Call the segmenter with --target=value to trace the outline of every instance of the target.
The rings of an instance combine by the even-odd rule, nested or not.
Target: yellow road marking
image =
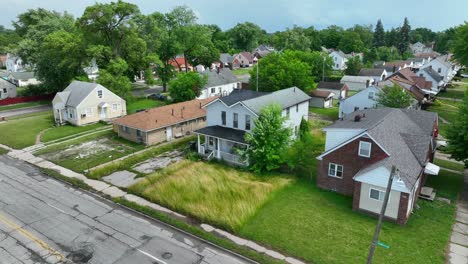
[[[5,224],[11,228],[17,231],[21,234],[29,239],[44,249],[50,252],[50,254],[56,256],[59,261],[62,261],[66,259],[60,252],[54,249],[47,244],[47,243],[40,239],[35,236],[20,226],[10,220],[1,214],[0,215],[0,222],[4,223]]]

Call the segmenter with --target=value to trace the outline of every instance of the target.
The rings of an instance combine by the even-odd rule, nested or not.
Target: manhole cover
[[[25,174],[28,176],[32,176],[32,177],[41,175],[37,172],[30,172]]]
[[[166,252],[162,254],[162,258],[167,259],[168,259],[172,258],[173,254],[169,252]]]
[[[79,243],[76,248],[76,249],[71,252],[67,257],[69,259],[74,263],[81,264],[89,263],[87,262],[91,259],[92,259],[94,251],[92,244],[84,242],[85,243]]]

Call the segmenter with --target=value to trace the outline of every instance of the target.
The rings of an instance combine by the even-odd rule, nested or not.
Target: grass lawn
[[[8,150],[0,147],[0,155],[3,155],[9,152]]]
[[[51,104],[51,101],[37,101],[35,102],[31,102],[15,104],[12,105],[0,106],[0,111],[3,111],[17,109],[23,108],[36,106],[43,105]]]
[[[311,107],[310,106],[309,111],[315,113],[319,115],[324,116],[332,120],[337,120],[338,118],[338,114],[339,108],[335,106],[334,107],[326,108],[319,108]]]
[[[464,93],[468,86],[467,84],[463,84],[458,85],[453,85],[453,87],[449,87],[445,90],[447,91],[441,91],[438,95],[438,96],[443,97],[453,98],[462,99],[464,95]]]
[[[438,100],[436,104],[432,105],[428,108],[428,111],[435,112],[437,112],[441,118],[442,118],[449,122],[453,122],[456,118],[457,117],[460,103],[447,100]],[[444,122],[440,121],[439,123],[440,125]]]
[[[242,75],[244,75],[249,74],[252,69],[253,68],[240,68],[238,69],[232,70],[232,73],[237,76]]]
[[[107,126],[101,123],[95,123],[97,124],[92,124],[84,126],[77,126],[67,125],[56,127],[55,127],[44,132],[42,136],[42,142],[47,142],[80,133],[100,128]]]
[[[20,118],[8,121],[5,123],[0,124],[0,143],[7,145],[13,148],[20,149],[30,146],[35,144],[36,137],[41,131],[54,125],[53,116],[51,112],[42,112],[42,113],[27,117]]]
[[[278,175],[265,175],[259,176],[247,171],[240,170],[221,164],[190,161],[186,160],[175,164],[161,171],[148,176],[142,181],[130,187],[131,191],[150,200],[171,208],[185,214],[194,216],[203,221],[231,230],[237,230],[270,198],[275,191],[288,184],[292,180]]]
[[[166,104],[163,101],[159,101],[150,99],[139,99],[132,102],[127,103],[127,113],[130,114],[137,112],[137,110],[145,110],[151,108],[161,106]]]
[[[347,94],[347,97],[350,97],[358,93],[360,91],[353,90],[349,90]]]
[[[454,170],[462,172],[464,171],[464,165],[462,164],[449,161],[445,160],[437,159],[438,158],[434,159],[434,164],[435,164],[443,168]]]
[[[451,199],[453,201],[458,198],[458,194],[462,191],[463,187],[463,175],[447,171],[442,168],[441,169],[438,176],[429,176],[429,177],[425,185],[435,188],[437,192],[437,196],[439,196]]]
[[[36,155],[40,155],[42,157],[62,166],[81,173],[85,170],[132,153],[144,148],[143,145],[136,144],[117,137],[113,131],[105,131],[103,132],[87,136],[74,140],[50,146],[37,152]]]

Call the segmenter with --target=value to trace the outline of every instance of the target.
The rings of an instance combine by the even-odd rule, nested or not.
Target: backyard
[[[439,124],[439,131],[441,135],[445,137],[447,134],[448,125],[455,120],[458,114],[459,107],[461,104],[461,102],[454,101],[449,99],[438,99],[436,102],[427,109],[429,111],[438,113],[439,117],[440,117]]]
[[[310,106],[309,111],[318,115],[326,118],[332,121],[334,121],[338,119],[338,113],[339,109],[338,104],[338,100],[333,100],[333,107],[327,108],[321,108],[311,107]]]
[[[165,102],[144,98],[146,99],[135,99],[127,103],[127,114],[132,114],[138,111],[139,110],[144,110],[156,107],[165,105]]]
[[[249,72],[253,69],[251,68],[241,68],[233,70],[232,69],[232,73],[237,76],[242,75],[247,75],[251,73]]]
[[[458,99],[462,99],[466,90],[468,86],[468,84],[452,84],[452,87],[449,87],[445,90],[447,91],[441,91],[438,95],[439,97],[454,98]]]
[[[3,111],[17,109],[31,107],[43,105],[51,104],[51,101],[37,101],[33,102],[21,103],[9,105],[4,106],[0,106],[0,111]]]

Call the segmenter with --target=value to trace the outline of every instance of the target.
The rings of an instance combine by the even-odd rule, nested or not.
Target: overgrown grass
[[[464,165],[460,163],[453,162],[445,160],[439,159],[435,158],[437,159],[434,159],[434,164],[435,164],[443,168],[454,170],[462,172],[464,171]]]
[[[82,173],[90,168],[119,158],[130,154],[144,148],[144,146],[119,138],[111,131],[105,131],[80,138],[51,146],[37,152],[36,154],[57,164],[77,172]],[[101,149],[91,150],[91,153],[84,154],[93,146],[83,147],[83,144],[89,143],[91,141],[96,141],[105,146]]]
[[[249,68],[240,68],[238,69],[232,70],[232,73],[237,76],[242,75],[250,74],[250,71],[253,69]]]
[[[435,188],[438,196],[440,196],[451,199],[453,201],[457,200],[458,194],[462,191],[464,182],[463,175],[451,172],[441,169],[438,176],[429,176],[429,177],[425,185]]]
[[[128,103],[127,106],[127,113],[130,114],[137,112],[139,110],[144,110],[156,107],[165,105],[165,102],[161,101],[154,100],[150,99],[135,99],[135,100]]]
[[[0,143],[7,145],[13,148],[20,149],[30,146],[35,144],[36,136],[43,130],[47,128],[52,127],[54,123],[52,113],[48,112],[43,112],[43,113],[29,117],[22,118],[13,120],[10,120],[5,123],[0,124]]]
[[[265,175],[259,176],[247,171],[243,171],[217,163],[194,162],[186,160],[173,165],[166,169],[148,176],[143,180],[130,187],[131,191],[149,200],[163,205],[185,214],[193,216],[205,222],[211,223],[229,230],[236,230],[244,224],[270,197],[275,191],[288,184],[292,180],[283,176],[277,175]]]
[[[3,155],[8,153],[9,151],[6,149],[0,147],[0,155]]]
[[[35,102],[31,102],[15,104],[12,105],[0,106],[0,111],[12,110],[17,109],[23,108],[36,106],[43,105],[51,104],[51,101],[37,101]]]
[[[91,178],[98,179],[111,174],[117,171],[126,170],[130,168],[136,164],[154,157],[164,152],[170,151],[181,147],[187,145],[188,141],[194,140],[194,137],[186,137],[164,145],[162,146],[156,146],[152,147],[141,153],[127,158],[123,160],[113,162],[113,163],[108,165],[101,168],[98,168],[87,173],[87,176]]]
[[[337,107],[323,108],[319,108],[311,107],[310,106],[309,111],[325,117],[333,121],[338,119],[338,114],[339,108]]]
[[[447,91],[442,91],[437,95],[441,97],[453,98],[462,99],[464,95],[464,93],[468,87],[468,85],[464,84],[459,84],[457,85],[453,85],[453,87],[449,87],[445,90]]]
[[[43,142],[48,142],[50,141],[60,139],[69,136],[88,131],[100,128],[107,126],[106,125],[102,123],[94,123],[96,124],[92,124],[84,126],[80,126],[66,125],[52,128],[44,132],[44,133],[41,140]]]

